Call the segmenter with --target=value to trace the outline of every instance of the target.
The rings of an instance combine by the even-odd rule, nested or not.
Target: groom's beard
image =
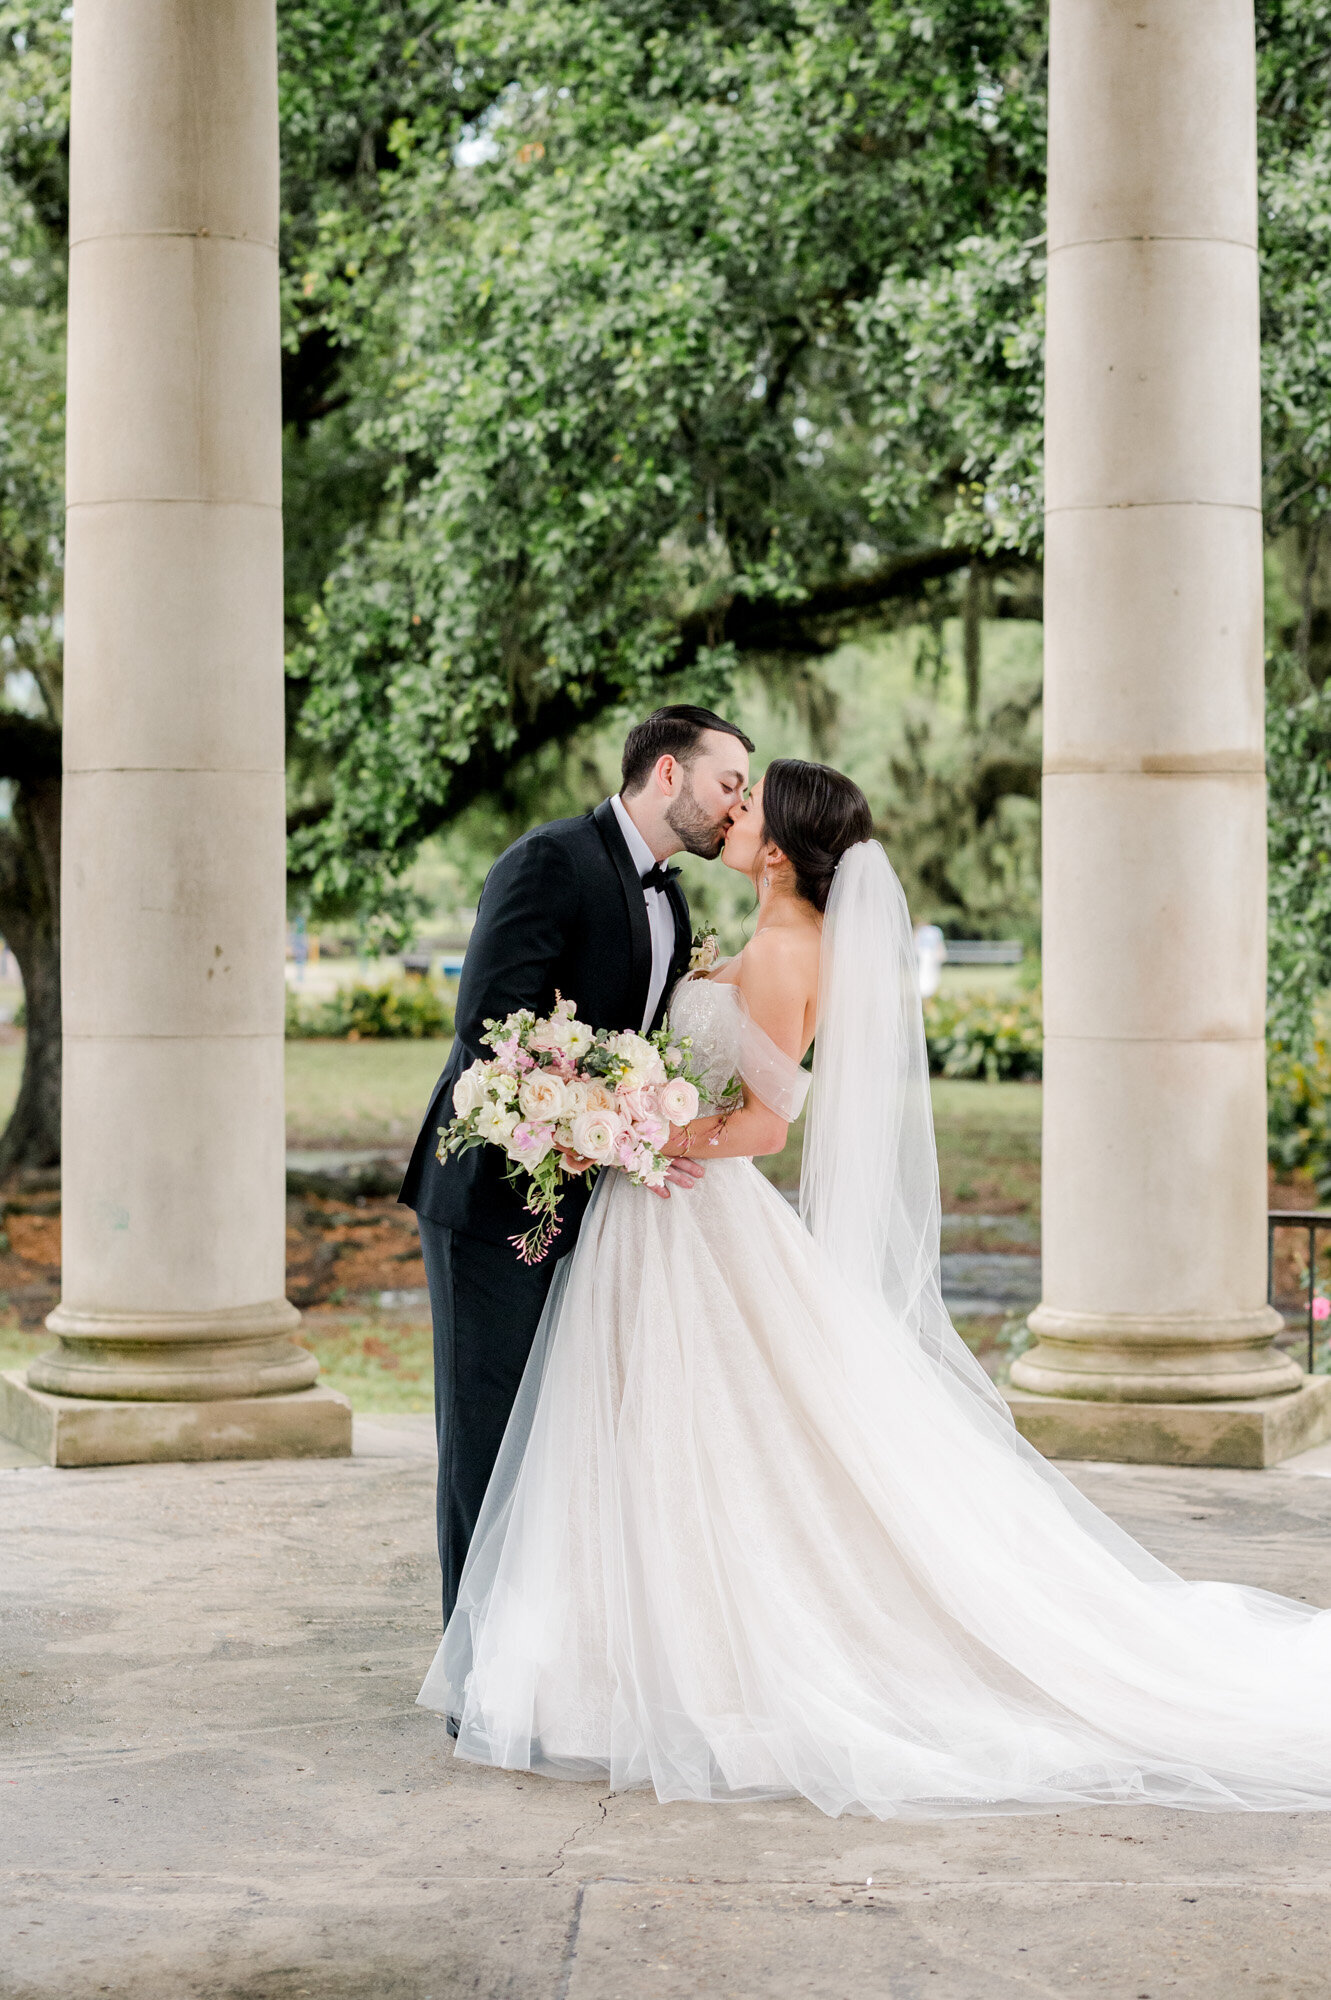
[[[710,818],[695,797],[686,769],[684,776],[684,790],[669,805],[664,816],[667,824],[679,840],[684,850],[705,859],[715,859],[720,853],[732,819],[729,812],[719,822]]]

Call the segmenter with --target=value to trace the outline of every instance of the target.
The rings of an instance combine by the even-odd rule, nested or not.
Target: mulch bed
[[[425,1290],[426,1281],[413,1214],[390,1197],[357,1197],[352,1200],[303,1196],[289,1200],[287,1207],[287,1297],[301,1309],[375,1304],[381,1292]],[[12,1189],[3,1196],[3,1224],[0,1228],[0,1310],[16,1313],[22,1326],[36,1328],[60,1300],[61,1230],[58,1192]]]

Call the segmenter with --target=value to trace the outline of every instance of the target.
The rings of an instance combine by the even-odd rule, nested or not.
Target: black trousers
[[[455,1605],[462,1569],[481,1505],[557,1265],[554,1256],[532,1266],[523,1264],[512,1247],[468,1236],[417,1215],[431,1302],[435,1359],[435,1403],[438,1444],[437,1523],[445,1626]]]

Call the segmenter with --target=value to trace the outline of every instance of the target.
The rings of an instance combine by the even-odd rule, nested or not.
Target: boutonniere
[[[706,926],[695,933],[692,942],[689,964],[689,973],[709,973],[720,959],[720,949],[715,926]]]

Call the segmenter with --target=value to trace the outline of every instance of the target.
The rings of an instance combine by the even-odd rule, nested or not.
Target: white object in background
[[[919,990],[922,998],[930,998],[937,990],[940,980],[942,966],[948,955],[946,940],[940,928],[933,924],[919,924],[914,931],[914,941],[918,966]]]

